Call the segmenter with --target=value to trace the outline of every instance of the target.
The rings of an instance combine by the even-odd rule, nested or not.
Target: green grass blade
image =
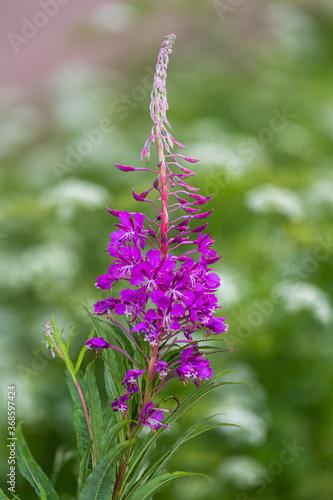
[[[18,465],[21,473],[31,484],[40,498],[43,499],[43,490],[47,500],[59,500],[59,497],[53,487],[51,482],[34,459],[28,447],[23,435],[20,424],[19,423],[17,430],[16,452]]]

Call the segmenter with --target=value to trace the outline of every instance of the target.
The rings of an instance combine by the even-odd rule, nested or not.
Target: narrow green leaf
[[[169,483],[173,481],[178,478],[186,476],[201,476],[210,479],[209,477],[202,474],[194,473],[190,473],[179,471],[177,471],[172,473],[168,473],[158,476],[139,488],[123,500],[147,500],[163,488]]]
[[[86,419],[82,402],[76,385],[73,381],[67,371],[66,373],[66,381],[71,397],[73,401],[73,415],[74,425],[77,439],[77,443],[78,453],[81,460],[90,443],[89,433]],[[83,393],[85,393],[85,385],[83,381],[79,380],[80,385],[82,389]]]
[[[104,330],[103,330],[98,321],[96,317],[91,313],[87,307],[86,307],[80,302],[74,298],[72,297],[77,303],[81,305],[88,315],[95,329],[96,333],[100,336],[104,336],[105,334]]]
[[[16,449],[18,465],[21,473],[31,484],[40,498],[43,499],[43,491],[46,496],[47,500],[59,500],[59,497],[53,487],[51,482],[33,458],[25,440],[21,428],[21,424],[19,424],[17,428],[17,444]]]
[[[209,381],[189,393],[182,401],[177,411],[170,414],[164,421],[165,424],[171,424],[179,418],[186,411],[201,398],[216,388],[222,385],[235,384],[239,382],[224,382],[217,384],[216,381],[222,376],[235,370],[228,370],[220,373],[214,377],[214,381]],[[130,461],[123,481],[125,485],[131,478],[131,484],[138,475],[141,464],[151,447],[159,436],[166,428],[162,427],[154,433],[156,434],[149,433],[143,441],[141,445],[133,454]]]
[[[209,425],[203,425],[203,422],[213,417],[208,417],[196,423],[189,427],[183,435],[178,438],[170,450],[160,459],[156,462],[151,465],[144,476],[140,478],[140,482],[155,477],[167,464],[171,459],[175,452],[184,444],[188,441],[201,434],[207,431],[220,426],[231,426],[241,428],[241,427],[235,424],[221,423]]]
[[[75,366],[75,372],[76,374],[79,370],[81,366],[82,361],[87,350],[87,348],[86,343],[82,348],[77,359]],[[95,330],[93,329],[92,329],[89,335],[87,340],[90,340],[93,336]]]
[[[104,379],[106,391],[111,402],[115,399],[119,398],[119,391],[108,366],[107,363],[104,363]]]
[[[108,432],[109,428],[116,423],[116,415],[111,406],[110,402],[108,401],[104,410],[103,415],[103,424],[104,436]]]
[[[102,442],[103,438],[103,432],[102,428],[103,420],[100,396],[96,381],[95,372],[95,363],[93,360],[87,367],[84,379],[86,386],[86,403],[88,408],[89,416],[89,420],[92,437],[94,454],[97,463],[100,452]]]
[[[97,321],[101,323],[105,323],[106,324],[111,328],[112,332],[106,332],[112,335],[115,340],[119,343],[120,341],[122,344],[122,346],[131,357],[133,357],[135,350],[131,340],[127,334],[122,328],[111,321],[109,321],[102,319],[98,319]]]
[[[76,376],[74,368],[67,349],[66,349],[65,345],[61,336],[61,333],[58,328],[55,321],[53,314],[52,315],[52,322],[53,330],[55,335],[56,341],[63,356],[66,366],[66,367],[72,378],[75,383],[76,380]]]
[[[80,462],[79,469],[78,486],[78,490],[77,492],[79,497],[79,495],[85,482],[86,482],[89,472],[89,466],[91,458],[91,453],[92,443],[91,441],[89,446],[84,453],[82,458]]]
[[[86,482],[83,487],[78,500],[111,500],[116,474],[116,466],[117,462],[124,454],[129,447],[133,445],[133,439],[119,444],[109,451],[108,454],[101,458],[94,469],[88,477]]]
[[[87,346],[85,345],[84,345],[81,350],[79,354],[76,362],[74,370],[76,375],[81,366],[82,361],[87,350]]]
[[[70,333],[66,341],[65,345],[67,350],[69,350],[70,346],[70,344],[71,340],[77,331],[78,331],[79,327],[79,325],[74,331]]]
[[[111,447],[112,444],[114,439],[125,426],[129,424],[129,420],[124,420],[121,422],[117,423],[111,427],[109,429],[104,438],[102,443],[101,450],[103,455],[106,455]]]
[[[40,493],[40,496],[41,500],[47,500],[47,498],[46,493],[44,489],[39,482],[38,480],[38,485]]]

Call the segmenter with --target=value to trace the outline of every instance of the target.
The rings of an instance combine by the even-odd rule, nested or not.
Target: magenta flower
[[[127,394],[125,394],[118,399],[111,403],[111,406],[114,412],[120,411],[123,415],[128,411],[128,407],[126,403],[126,401],[128,401],[130,396]]]
[[[103,337],[96,338],[92,337],[90,340],[86,341],[86,345],[88,350],[97,349],[96,352],[98,353],[104,348],[109,348],[110,346],[110,344],[106,341],[105,341]]]
[[[139,393],[138,392],[139,388],[138,389],[137,380],[141,374],[145,372],[145,370],[140,370],[131,369],[125,376],[124,380],[122,381],[122,385],[126,384],[126,388],[127,394]]]
[[[156,364],[156,372],[159,373],[160,377],[162,377],[162,378],[166,376],[168,372],[168,367],[167,362],[163,361],[157,361]]]
[[[210,365],[210,361],[207,359],[203,359],[204,356],[200,354],[198,349],[191,346],[183,351],[181,359],[181,366],[177,369],[177,373],[179,377],[186,385],[190,379],[194,381],[195,385],[199,386],[203,379],[209,380],[213,375],[213,371]]]
[[[161,423],[164,417],[163,411],[154,408],[154,402],[149,402],[151,403],[146,404],[141,414],[141,425],[145,426],[149,426],[154,432],[161,427],[165,427],[165,428],[169,429],[170,425],[168,424],[166,425]]]

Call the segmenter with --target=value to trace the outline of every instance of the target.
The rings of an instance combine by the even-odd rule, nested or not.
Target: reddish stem
[[[86,404],[82,390],[78,381],[76,381],[77,388],[83,405],[85,416],[88,428],[89,436],[89,437],[92,442],[91,428],[90,430],[89,417],[88,412]],[[93,467],[95,467],[96,463],[94,452],[93,448],[92,451],[92,457]]]
[[[161,192],[162,206],[161,236],[161,247],[162,259],[166,256],[168,245],[167,236],[169,216],[168,215],[168,189],[167,182],[166,165],[164,152],[162,144],[158,136],[158,130],[156,136],[156,142],[160,167]]]

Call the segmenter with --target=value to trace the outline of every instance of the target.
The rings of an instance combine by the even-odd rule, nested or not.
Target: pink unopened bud
[[[115,163],[115,166],[122,171],[127,172],[131,171],[135,171],[136,169],[136,168],[129,166],[122,165],[118,164]]]
[[[183,226],[177,225],[179,226],[175,226],[174,228],[176,231],[183,232],[188,230],[189,228],[189,226]]]
[[[171,136],[171,139],[173,143],[182,148],[186,148],[187,147],[183,144],[177,141]]]
[[[190,222],[191,218],[189,217],[186,218],[177,225],[179,226],[187,226]]]
[[[143,197],[136,193],[134,189],[132,187],[132,194],[135,200],[138,201],[145,201],[144,197]]]
[[[189,207],[183,206],[182,208],[187,212],[191,214],[196,214],[200,211],[199,209],[195,209],[191,207]]]
[[[157,177],[154,182],[153,185],[154,188],[157,189],[158,189],[159,180],[158,177]]]
[[[157,236],[155,231],[151,226],[150,224],[149,227],[148,233],[150,237],[157,239]]]
[[[182,158],[188,162],[193,163],[199,162],[200,160],[184,156],[185,155],[177,155]]]
[[[182,238],[180,233],[179,235],[177,235],[174,239],[173,237],[170,241],[170,245],[172,243],[178,243],[182,241]]]
[[[198,195],[192,194],[190,195],[194,198],[195,196],[197,200],[195,203],[195,205],[202,205],[210,201],[211,200],[213,195],[206,197],[205,197]]]
[[[203,231],[208,225],[208,223],[205,224],[200,226],[192,230],[191,229],[191,233],[197,233]]]
[[[188,184],[182,181],[180,181],[179,184],[180,185],[184,187],[188,190],[193,192],[195,191],[199,191],[200,189],[200,188],[188,185]]]
[[[215,263],[219,260],[220,260],[222,256],[218,256],[214,257],[206,258],[206,261],[208,265],[214,264]]]
[[[189,203],[188,201],[182,198],[175,194],[174,193],[175,198],[183,205],[184,204]]]
[[[178,164],[177,166],[186,174],[189,175],[197,175],[194,172],[189,169]]]
[[[116,217],[120,217],[118,216],[123,212],[119,210],[114,210],[110,209],[107,207],[108,212],[112,215]]]
[[[143,159],[146,155],[147,151],[147,149],[148,148],[144,147],[141,153],[140,159],[143,160]]]
[[[194,218],[201,219],[203,219],[211,215],[211,214],[213,210],[212,208],[210,211],[203,213],[194,215]]]
[[[146,198],[149,193],[153,188],[152,187],[148,189],[140,194],[140,195],[142,198]]]

